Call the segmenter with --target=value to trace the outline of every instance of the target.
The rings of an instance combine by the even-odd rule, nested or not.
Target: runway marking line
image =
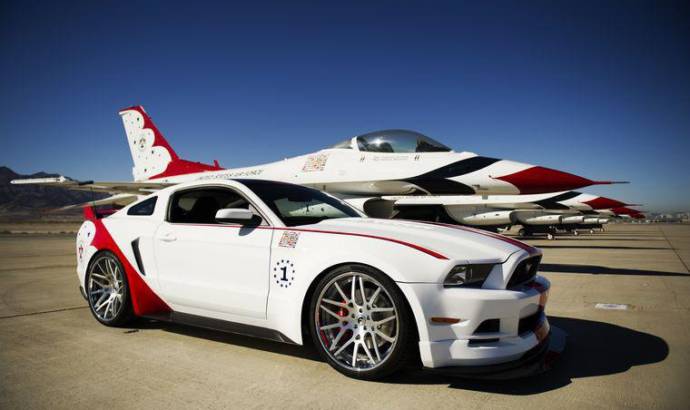
[[[60,312],[74,310],[83,309],[87,309],[89,306],[77,306],[73,307],[60,308],[51,310],[40,311],[20,314],[5,316],[0,316],[0,319],[8,319],[27,316],[38,315],[43,314]]]
[[[687,273],[690,273],[690,269],[683,259],[678,253],[677,250],[672,244],[666,235],[664,231],[663,227],[658,227],[661,232],[665,240],[673,251],[681,263],[685,268]]]

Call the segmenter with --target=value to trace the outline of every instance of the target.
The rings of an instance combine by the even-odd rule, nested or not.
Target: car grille
[[[531,257],[524,260],[518,264],[510,278],[507,287],[510,288],[516,287],[526,283],[532,280],[536,276],[541,258],[541,254],[537,256]]]
[[[482,322],[477,328],[473,334],[490,333],[500,332],[500,319],[489,319]]]

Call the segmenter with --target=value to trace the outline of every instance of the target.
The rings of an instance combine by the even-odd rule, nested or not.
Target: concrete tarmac
[[[456,379],[411,369],[382,382],[361,382],[344,377],[319,360],[312,349],[169,324],[143,321],[130,328],[108,328],[95,322],[77,288],[73,235],[34,235],[0,234],[0,409],[29,408],[114,408],[169,409],[186,408],[344,408],[351,409],[426,408],[485,408],[489,409],[544,408],[690,408],[690,225],[610,225],[606,232],[552,240],[532,239],[527,241],[545,250],[541,273],[553,283],[547,310],[551,323],[569,334],[565,352],[553,370],[542,375],[518,380],[497,382]],[[627,304],[627,310],[605,310],[594,307],[598,304]]]

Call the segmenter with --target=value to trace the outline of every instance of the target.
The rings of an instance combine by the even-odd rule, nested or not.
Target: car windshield
[[[328,219],[355,217],[362,217],[356,210],[343,202],[320,191],[302,186],[278,182],[258,180],[241,180],[241,182],[254,192],[280,219],[287,226],[295,226],[313,224]]]
[[[429,137],[417,132],[406,130],[384,130],[373,132],[359,136],[356,139],[359,150],[367,152],[392,153],[409,153],[432,152],[450,152],[450,148],[436,141]]]

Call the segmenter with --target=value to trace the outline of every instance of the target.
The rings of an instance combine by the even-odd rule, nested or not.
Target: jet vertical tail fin
[[[173,149],[141,105],[122,109],[119,113],[122,119],[133,161],[133,176],[135,181],[145,181],[207,171],[223,170],[216,162],[212,165],[189,161],[181,159]]]

